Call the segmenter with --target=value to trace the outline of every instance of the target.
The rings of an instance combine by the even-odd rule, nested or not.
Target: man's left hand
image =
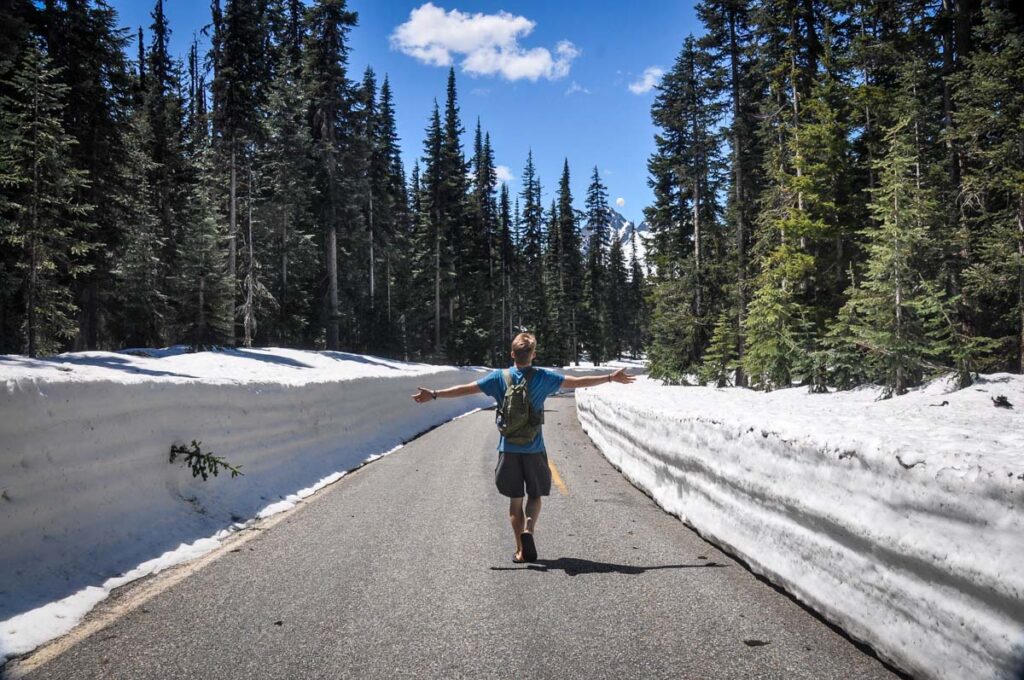
[[[627,374],[625,368],[621,368],[610,375],[611,381],[623,384],[629,384],[635,381],[635,377]]]

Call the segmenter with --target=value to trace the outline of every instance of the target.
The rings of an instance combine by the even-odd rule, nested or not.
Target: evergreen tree
[[[87,228],[76,237],[94,245],[86,259],[90,270],[72,283],[72,293],[80,310],[75,348],[97,350],[104,335],[113,283],[112,271],[117,265],[112,256],[120,250],[126,231],[124,226],[129,217],[122,208],[133,200],[136,187],[124,183],[125,175],[120,165],[125,156],[126,135],[130,124],[128,118],[132,97],[132,83],[124,53],[127,43],[124,33],[116,27],[116,13],[103,1],[70,0],[63,3],[46,3],[41,15],[50,57],[67,89],[63,111],[63,127],[76,141],[71,150],[73,166],[85,171],[89,180],[76,202],[105,207],[92,213]]]
[[[69,282],[91,270],[86,257],[94,246],[82,236],[88,231],[92,206],[79,202],[87,185],[86,173],[72,165],[74,140],[64,129],[62,122],[63,105],[69,89],[59,81],[61,77],[39,44],[32,40],[23,46],[21,56],[3,90],[12,93],[3,97],[0,109],[0,127],[5,144],[0,154],[0,185],[4,188],[0,202],[0,239],[15,255],[15,269],[6,275],[6,284],[17,284],[23,306],[23,348],[31,356],[59,351],[74,335],[76,307],[70,293]]]
[[[561,323],[557,331],[566,347],[565,358],[579,364],[579,325],[583,295],[583,266],[580,244],[579,221],[572,203],[569,168],[567,158],[563,165],[563,169],[559,184],[557,213],[552,212],[554,218],[553,227],[557,230],[558,238],[555,242],[555,251],[560,307],[558,318]]]
[[[609,313],[606,276],[611,220],[608,202],[607,190],[601,181],[597,166],[595,166],[586,197],[586,232],[587,236],[586,253],[587,257],[584,286],[583,318],[581,323],[582,343],[587,350],[593,363],[597,365],[605,359],[609,342]]]
[[[226,0],[223,16],[215,16],[214,27],[216,45],[213,62],[214,76],[211,90],[213,97],[212,117],[213,143],[227,168],[228,264],[229,277],[233,279],[238,275],[239,206],[238,187],[244,181],[248,187],[255,147],[261,132],[261,118],[265,105],[265,89],[269,82],[269,67],[265,36],[267,3],[250,0]],[[245,324],[247,338],[251,333],[252,311],[250,302],[254,295],[254,264],[249,256],[246,271],[245,299],[243,316],[250,320]],[[250,229],[240,236],[248,242]],[[251,194],[246,197],[247,204],[253,200]]]
[[[608,352],[611,357],[621,359],[624,349],[633,347],[632,317],[637,310],[629,309],[632,303],[633,291],[630,285],[628,269],[621,239],[616,238],[611,241],[608,257],[608,265],[605,279],[607,284],[604,291],[605,299],[604,306],[607,311],[608,329]]]
[[[120,166],[126,186],[132,186],[134,191],[123,196],[124,203],[119,207],[127,226],[124,244],[118,254],[116,267],[112,272],[116,278],[113,292],[118,304],[112,312],[112,337],[120,346],[137,347],[158,347],[164,344],[168,335],[169,313],[169,296],[163,287],[164,272],[160,259],[163,246],[148,198],[150,194],[148,177],[151,172],[151,162],[145,151],[145,141],[148,135],[146,120],[142,110],[133,115],[132,126],[126,136],[123,162]]]
[[[402,159],[392,92],[389,80],[386,75],[381,87],[375,138],[375,169],[373,175],[380,184],[375,191],[379,227],[378,231],[383,257],[383,271],[385,287],[382,321],[384,337],[388,340],[382,346],[389,352],[399,351],[395,326],[396,292],[397,274],[408,269],[409,210],[405,173]],[[405,309],[404,299],[398,301],[398,308]]]
[[[1024,134],[1019,123],[1024,117],[1024,31],[1021,13],[1009,3],[994,2],[984,7],[981,22],[976,34],[978,49],[965,60],[965,69],[953,82],[958,149],[963,159],[963,192],[971,206],[984,206],[983,210],[971,210],[971,228],[976,237],[973,262],[964,271],[964,294],[975,303],[972,310],[978,333],[999,339],[1003,360],[995,366],[1024,373]]]
[[[277,316],[263,319],[263,338],[281,346],[311,346],[314,340],[310,333],[315,317],[315,282],[317,275],[317,251],[312,209],[314,199],[311,178],[314,172],[309,152],[312,144],[311,131],[307,121],[307,111],[296,103],[304,100],[301,51],[304,38],[303,8],[291,0],[286,7],[272,5],[272,16],[277,17],[274,75],[267,93],[267,111],[261,134],[264,142],[257,150],[255,164],[262,169],[263,178],[259,217],[267,235],[256,244],[261,261],[268,265],[268,287],[277,304]]]
[[[549,365],[563,366],[568,365],[572,358],[569,344],[572,340],[566,313],[568,309],[566,302],[565,276],[563,266],[559,212],[556,200],[552,200],[546,219],[542,273],[545,300],[547,304],[547,314],[543,320],[544,324],[537,330],[543,335],[538,335],[538,360]]]
[[[413,351],[419,356],[427,357],[434,353],[440,342],[439,311],[437,303],[440,288],[435,286],[439,272],[437,268],[438,240],[434,222],[428,213],[429,200],[421,178],[419,161],[414,164],[409,189],[411,225],[410,230],[410,261],[411,269],[407,295],[407,303],[400,321],[403,340],[403,352],[407,353],[411,344]],[[431,119],[437,122],[437,135],[435,139],[440,140],[439,114]]]
[[[212,190],[214,174],[211,167],[210,151],[202,149],[192,162],[198,178],[189,185],[188,217],[180,237],[179,254],[173,274],[174,293],[177,310],[176,336],[186,341],[195,352],[223,345],[233,337],[234,315],[234,278],[229,275],[228,263],[222,245],[228,234],[218,218]]]
[[[809,380],[813,377],[815,343],[841,292],[847,212],[836,209],[847,193],[847,150],[848,130],[844,127],[843,92],[834,73],[833,30],[823,7],[780,2],[780,15],[771,20],[764,19],[767,46],[764,56],[775,61],[768,77],[771,106],[780,106],[775,115],[767,119],[761,131],[765,146],[765,187],[757,220],[757,249],[761,270],[744,327],[745,347],[744,366],[758,384],[767,389],[789,385],[794,379]]]
[[[303,54],[303,87],[308,105],[308,117],[315,170],[316,201],[314,207],[323,238],[322,243],[327,285],[323,323],[326,329],[326,348],[337,351],[340,341],[340,310],[338,260],[338,235],[345,225],[354,222],[352,212],[359,210],[347,202],[353,180],[346,173],[346,135],[351,121],[352,99],[351,85],[347,76],[347,33],[356,24],[357,14],[347,10],[345,0],[320,0],[306,12],[306,36]]]
[[[651,322],[648,310],[648,288],[644,270],[638,257],[637,244],[638,236],[635,229],[631,232],[631,249],[628,306],[629,312],[629,346],[631,354],[634,358],[639,357],[650,341],[648,329]]]
[[[157,233],[163,246],[160,256],[163,267],[163,275],[167,277],[176,265],[177,245],[181,235],[182,219],[187,207],[187,193],[184,189],[184,176],[187,170],[184,153],[184,105],[179,67],[171,58],[168,51],[170,32],[163,9],[163,0],[157,0],[153,11],[152,38],[150,48],[147,52],[145,106],[146,125],[148,129],[146,144],[150,170],[148,185],[150,192],[150,211],[157,221]],[[165,290],[170,289],[170,283],[166,282],[160,286]]]
[[[937,287],[921,275],[919,259],[928,238],[928,222],[937,213],[933,191],[918,184],[914,172],[915,154],[908,121],[904,120],[887,131],[888,152],[877,164],[879,186],[872,192],[871,210],[876,222],[864,230],[868,259],[864,279],[850,294],[851,313],[856,315],[853,329],[858,345],[864,349],[875,376],[883,381],[889,393],[899,395],[920,382],[935,359],[941,356],[946,348],[947,328],[942,317],[943,297]]]
[[[699,43],[706,49],[724,77],[710,81],[711,88],[728,97],[731,118],[728,129],[729,159],[729,183],[726,213],[727,233],[732,234],[731,253],[734,269],[733,301],[729,302],[734,308],[738,326],[742,328],[746,312],[748,292],[749,242],[755,211],[755,200],[759,187],[759,147],[755,132],[757,125],[757,103],[761,94],[761,81],[755,67],[755,44],[752,26],[752,2],[745,0],[704,0],[695,7],[708,32]],[[735,350],[739,364],[736,368],[735,381],[738,386],[746,386],[746,378],[741,366],[744,350],[743,333],[737,333]]]
[[[546,342],[540,346],[546,346],[549,323],[549,303],[547,297],[545,257],[545,235],[541,184],[533,162],[532,150],[530,151],[523,172],[521,197],[524,204],[520,224],[519,254],[521,275],[516,288],[520,295],[518,326],[520,330],[530,330]]]
[[[688,377],[694,367],[694,358],[690,349],[700,341],[694,336],[698,329],[691,303],[690,290],[681,278],[668,278],[653,287],[652,296],[652,315],[650,327],[652,341],[648,349],[649,373],[652,378],[661,380],[668,384],[687,384]],[[633,337],[635,321],[631,319],[630,350],[634,350]],[[634,316],[638,310],[630,310]]]
[[[484,135],[478,118],[474,139],[474,150],[471,166],[473,180],[469,208],[470,228],[461,246],[467,265],[467,271],[477,283],[466,291],[468,322],[464,322],[464,327],[471,331],[474,347],[470,354],[492,364],[500,361],[505,348],[499,346],[501,319],[499,304],[500,297],[499,242],[499,216],[494,194],[498,184],[489,134]]]
[[[475,248],[465,248],[463,244],[472,243],[477,236],[469,225],[469,214],[467,173],[469,169],[463,151],[461,137],[464,132],[460,116],[454,68],[449,69],[441,141],[440,170],[440,190],[437,211],[450,265],[451,289],[448,293],[447,302],[451,327],[445,344],[448,357],[457,363],[469,363],[479,354],[481,343],[486,347],[485,329],[477,316],[481,311],[476,299],[478,277],[475,270],[477,263],[473,256]]]
[[[448,316],[442,310],[442,301],[450,298],[451,272],[448,234],[443,221],[446,191],[442,156],[444,140],[439,109],[435,101],[424,144],[424,171],[420,181],[418,196],[421,206],[416,212],[420,225],[420,251],[431,253],[430,288],[433,292],[430,307],[433,311],[433,335],[432,352],[435,357],[443,357],[444,347],[441,340],[446,337],[447,326],[442,326]]]
[[[719,212],[717,200],[722,181],[717,135],[713,129],[723,110],[713,82],[720,78],[719,69],[692,37],[688,37],[673,67],[663,78],[652,112],[652,118],[661,131],[656,137],[656,151],[649,161],[650,183],[655,192],[655,205],[645,211],[653,232],[652,253],[657,275],[656,286],[669,281],[682,281],[658,299],[678,303],[683,290],[690,291],[689,313],[678,313],[656,304],[653,314],[672,313],[674,323],[692,323],[692,328],[674,330],[671,323],[652,323],[652,345],[685,341],[690,344],[685,347],[664,347],[653,353],[653,357],[672,357],[673,364],[664,368],[665,373],[695,370],[707,343],[710,324],[706,317],[722,304],[720,286],[712,266],[712,259],[721,239],[718,232]],[[682,367],[675,363],[685,357]],[[669,336],[658,334],[664,328]]]
[[[864,325],[858,322],[857,311],[854,305],[844,304],[834,320],[830,323],[820,351],[818,361],[826,367],[828,384],[840,390],[848,390],[872,381],[872,373],[866,360],[866,352],[858,343],[857,328]]]
[[[514,336],[514,321],[517,311],[515,294],[517,282],[516,274],[517,270],[515,234],[516,227],[510,204],[510,197],[507,184],[502,182],[499,200],[499,235],[498,239],[501,309],[500,331],[497,339],[498,345],[498,355],[500,359],[501,350],[509,346]]]
[[[735,353],[736,341],[736,335],[735,320],[729,310],[724,310],[719,316],[714,329],[711,340],[698,373],[701,384],[712,384],[716,387],[720,388],[728,386],[737,365]]]

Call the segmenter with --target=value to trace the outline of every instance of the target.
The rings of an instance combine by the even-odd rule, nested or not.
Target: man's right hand
[[[410,396],[418,403],[425,403],[434,399],[432,391],[422,387],[418,387],[418,392]]]

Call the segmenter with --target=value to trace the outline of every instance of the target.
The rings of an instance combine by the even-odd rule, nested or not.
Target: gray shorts
[[[532,497],[549,496],[551,486],[551,477],[546,452],[534,453],[521,453],[499,452],[498,462],[495,471],[495,482],[498,490],[502,495],[512,498],[520,498],[526,495]]]

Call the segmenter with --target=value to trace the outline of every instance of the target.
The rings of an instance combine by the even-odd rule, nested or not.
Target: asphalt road
[[[602,458],[578,425],[572,395],[549,399],[545,437],[566,493],[556,488],[544,506],[537,530],[539,563],[515,566],[506,503],[493,487],[496,435],[491,412],[480,412],[431,431],[402,450],[348,476],[232,552],[225,553],[33,671],[26,677],[79,679],[256,678],[757,678],[860,679],[897,677],[880,662],[707,543],[629,484]]]

